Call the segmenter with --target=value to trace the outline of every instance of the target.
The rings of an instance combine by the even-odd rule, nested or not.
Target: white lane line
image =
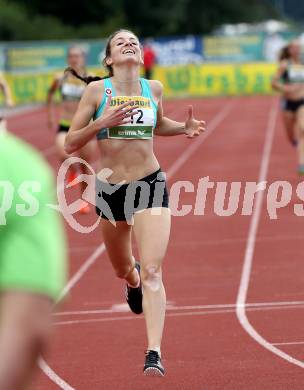
[[[78,282],[87,271],[95,262],[100,255],[105,251],[105,246],[103,242],[101,245],[100,244],[88,259],[87,259],[79,269],[73,276],[69,281],[61,292],[57,301],[58,302],[62,300],[68,293]],[[76,390],[62,379],[46,362],[41,356],[38,361],[38,365],[40,368],[49,379],[58,385],[61,389],[66,390]]]
[[[279,236],[265,236],[257,238],[255,242],[263,242],[289,241],[294,241],[303,240],[303,235],[293,235],[289,236],[289,235],[282,236],[278,235]],[[219,240],[207,239],[203,241],[198,239],[194,239],[192,240],[187,240],[187,242],[180,241],[173,244],[176,246],[190,245],[203,246],[210,246],[214,245],[218,246]],[[234,238],[227,238],[221,239],[221,245],[226,244],[230,244],[243,243],[247,242],[247,237]],[[85,246],[87,245],[79,246],[74,246],[68,249],[70,253],[75,252],[93,250],[97,244],[93,245]]]
[[[295,342],[286,342],[276,343],[272,343],[272,345],[276,345],[280,346],[280,345],[284,346],[285,344],[285,346],[292,345],[300,345],[304,344],[304,341],[297,341]]]
[[[246,314],[246,302],[250,280],[257,232],[263,204],[264,191],[259,191],[256,196],[253,214],[250,225],[245,253],[243,266],[239,289],[236,304],[236,315],[241,325],[244,329],[255,341],[268,350],[283,359],[304,369],[304,362],[292,357],[267,341],[250,323]],[[275,129],[275,127],[278,111],[278,104],[276,100],[274,100],[270,112],[266,132],[264,147],[258,181],[261,182],[266,181],[267,177],[270,158]]]
[[[84,319],[80,319],[60,321],[54,322],[54,325],[59,326],[71,325],[80,324],[97,323],[104,322],[119,321],[139,319],[144,319],[143,315],[139,316],[122,316],[116,315],[118,316],[112,316],[101,318]],[[235,307],[231,308],[211,310],[197,311],[184,311],[171,313],[167,313],[165,317],[175,317],[198,316],[212,316],[216,314],[231,314],[235,313]],[[289,306],[266,306],[264,307],[251,307],[246,310],[249,311],[253,311],[257,312],[259,311],[282,310],[286,310],[294,308]]]
[[[54,313],[54,316],[86,315],[103,314],[108,314],[120,312],[124,312],[130,308],[124,303],[119,304],[115,305],[108,309],[85,310],[73,311],[66,311],[58,312]],[[304,306],[304,301],[284,301],[280,302],[272,302],[250,303],[245,304],[246,308],[256,307],[260,308],[267,307],[278,307],[283,308],[288,307],[295,308]],[[170,311],[181,310],[192,310],[207,309],[236,308],[236,304],[225,304],[203,305],[196,305],[180,306],[176,306],[172,304],[168,304],[166,310]]]
[[[66,295],[75,285],[89,268],[94,264],[98,257],[97,252],[98,254],[103,244],[97,248],[90,257],[86,260],[82,266],[75,274],[65,287],[60,295],[60,299]],[[185,159],[183,154],[178,158],[167,172],[168,179],[174,175],[177,171],[206,139],[207,137],[203,135],[203,140],[198,139],[193,141],[194,143],[185,149],[184,153],[186,153],[187,158]],[[234,101],[228,103],[210,122],[208,129],[209,133],[215,130],[215,129],[232,109],[236,103],[236,99],[232,100]],[[55,383],[64,390],[69,390],[74,389],[70,387],[65,387],[64,380],[62,385],[58,385],[58,378],[62,379],[49,367],[45,361],[41,358],[39,362],[39,366],[46,375]],[[195,148],[192,146],[198,144]]]
[[[214,131],[227,115],[231,111],[232,107],[236,104],[237,99],[234,99],[227,104],[226,104],[222,110],[208,123],[207,127],[207,131],[203,134],[194,142],[192,142],[188,148],[187,147],[180,156],[171,167],[167,171],[167,176],[168,178],[172,177],[189,158]]]
[[[72,387],[54,372],[47,364],[42,358],[39,358],[38,363],[38,365],[43,372],[56,384],[57,384],[59,388],[66,390],[74,390],[76,389]]]
[[[101,243],[92,254],[83,264],[79,269],[73,276],[69,281],[61,292],[58,298],[57,302],[60,302],[68,293],[78,282],[87,271],[95,262],[99,256],[101,256],[103,252],[105,252],[105,243]]]

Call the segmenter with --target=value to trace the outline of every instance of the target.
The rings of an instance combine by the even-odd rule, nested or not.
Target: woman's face
[[[141,49],[138,39],[135,35],[129,32],[121,32],[115,35],[110,44],[111,52],[110,56],[106,60],[107,65],[117,65],[127,63],[142,64],[143,62],[142,56]]]
[[[289,47],[289,52],[291,56],[291,57],[296,58],[298,58],[300,55],[301,49],[300,45],[298,41],[295,41],[291,43]]]
[[[75,69],[79,69],[85,67],[85,56],[81,49],[77,48],[71,48],[68,53],[67,61],[69,66]]]

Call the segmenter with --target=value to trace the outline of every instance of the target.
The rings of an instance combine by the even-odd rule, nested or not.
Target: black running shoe
[[[142,303],[143,296],[142,292],[142,288],[141,281],[139,287],[135,288],[130,287],[127,283],[126,288],[126,299],[129,306],[132,312],[136,314],[140,314],[143,312]],[[140,265],[137,261],[135,265],[135,266],[138,271],[138,272],[140,276]]]
[[[146,353],[145,363],[143,371],[145,375],[150,376],[164,376],[165,372],[164,368],[161,362],[161,359],[157,351],[151,350],[147,350]]]

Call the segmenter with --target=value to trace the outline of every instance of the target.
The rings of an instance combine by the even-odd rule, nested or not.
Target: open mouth
[[[131,49],[127,49],[123,51],[122,54],[135,54],[135,51]]]

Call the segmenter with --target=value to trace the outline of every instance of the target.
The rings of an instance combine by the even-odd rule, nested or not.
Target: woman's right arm
[[[81,148],[93,138],[98,133],[100,129],[112,127],[132,122],[131,121],[130,117],[136,114],[138,106],[134,105],[130,108],[130,101],[123,104],[118,107],[112,108],[110,105],[111,101],[111,97],[109,97],[103,113],[101,116],[94,121],[91,121],[97,109],[100,98],[100,92],[102,89],[99,82],[93,82],[87,86],[78,106],[78,108],[74,116],[69,130],[66,137],[65,144],[65,150],[69,155]]]
[[[59,89],[60,85],[60,78],[58,77],[56,77],[53,81],[48,91],[47,96],[47,103],[48,127],[51,128],[53,127],[54,123],[54,96],[57,90]]]

